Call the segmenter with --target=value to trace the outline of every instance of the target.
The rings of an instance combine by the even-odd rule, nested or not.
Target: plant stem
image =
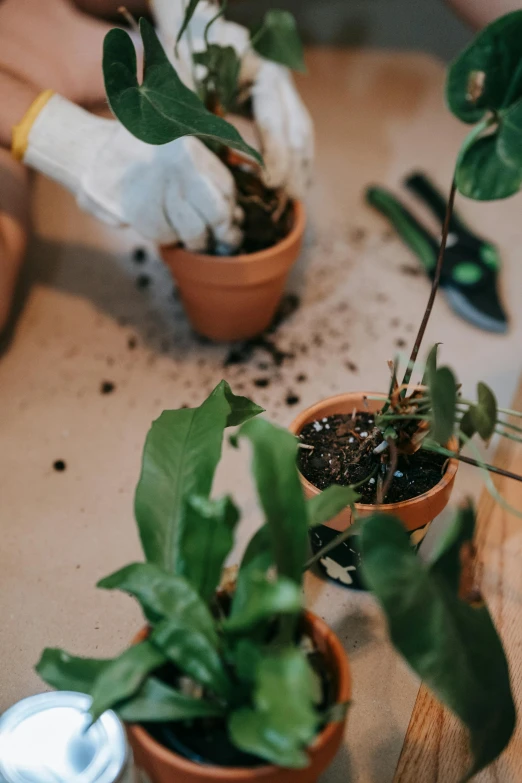
[[[356,534],[353,530],[354,525],[352,525],[323,547],[316,553],[305,563],[304,570],[308,570],[331,551],[343,543],[349,538]]]
[[[385,482],[377,496],[377,504],[381,504],[383,503],[390,488],[397,467],[398,459],[398,450],[392,438],[388,438],[387,440],[391,455]]]
[[[516,474],[498,467],[483,463],[476,460],[437,446],[433,446],[429,444],[423,444],[422,448],[425,450],[440,454],[449,458],[453,458],[457,460],[475,467],[484,468],[490,472],[521,482],[522,482],[522,476]]]
[[[498,412],[508,415],[516,417],[522,418],[522,412],[508,409],[504,408],[497,408]]]
[[[225,14],[228,4],[228,0],[223,0],[222,4],[219,10],[214,17],[211,18],[205,27],[204,34],[204,39],[207,50],[209,48],[210,44],[208,37],[209,32],[212,25],[221,17]]]
[[[447,206],[439,252],[433,281],[429,299],[412,351],[402,384],[407,386],[410,382],[414,366],[417,359],[426,329],[433,307],[435,299],[439,286],[446,248],[450,222],[452,216],[456,192],[456,186],[455,177],[453,179]]]

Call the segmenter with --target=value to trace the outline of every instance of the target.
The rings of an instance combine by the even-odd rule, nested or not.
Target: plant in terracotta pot
[[[257,780],[313,783],[330,763],[342,740],[351,684],[347,657],[339,640],[323,621],[303,608],[302,583],[307,557],[307,530],[334,515],[355,497],[352,488],[335,486],[306,502],[296,466],[297,442],[289,432],[255,416],[261,409],[245,398],[234,395],[223,381],[199,408],[167,411],[153,424],[145,443],[141,476],[136,490],[135,512],[146,561],[125,567],[98,583],[101,588],[122,590],[139,600],[147,624],[124,652],[111,660],[78,658],[56,649],[45,649],[36,670],[50,686],[90,694],[92,721],[112,707],[126,723],[135,758],[154,783]],[[366,577],[386,613],[392,640],[401,654],[469,728],[475,771],[490,763],[506,746],[516,720],[505,657],[486,607],[478,600],[471,606],[466,601],[470,587],[468,563],[474,525],[473,509],[464,507],[429,565],[423,564],[411,548],[400,520],[375,514],[357,528],[364,552]],[[231,497],[210,499],[213,477],[219,461],[225,427],[240,425],[232,443],[249,442],[253,454],[252,471],[265,521],[249,542],[238,569],[223,567],[232,549],[240,514]]]
[[[417,547],[432,521],[443,509],[449,500],[459,461],[471,462],[491,472],[504,472],[477,459],[462,456],[460,449],[476,433],[487,442],[494,433],[519,440],[521,429],[506,418],[514,412],[499,410],[494,394],[484,383],[478,383],[478,401],[465,401],[451,368],[437,368],[435,347],[427,360],[425,376],[413,385],[412,377],[439,286],[457,190],[469,198],[484,200],[503,199],[519,191],[522,185],[522,88],[520,82],[521,57],[518,42],[522,33],[522,12],[518,11],[502,17],[483,31],[449,68],[446,91],[449,107],[462,121],[477,124],[464,143],[458,157],[446,211],[441,243],[433,276],[431,292],[404,376],[399,381],[397,362],[390,365],[392,376],[388,394],[352,393],[324,400],[297,416],[290,429],[300,438],[299,465],[307,495],[311,497],[332,484],[358,485],[359,513],[367,513],[376,507],[401,518]],[[312,544],[317,553],[328,545],[329,557],[319,559],[329,576],[350,585],[361,586],[358,571],[361,556],[355,547],[330,549],[338,533],[350,526],[352,515],[348,508],[341,515],[312,534]],[[495,490],[488,476],[488,487]]]
[[[268,327],[280,301],[289,271],[299,255],[305,226],[304,206],[292,199],[283,187],[269,187],[264,182],[261,156],[224,117],[233,115],[251,118],[251,63],[270,60],[291,69],[304,70],[303,51],[292,14],[272,9],[246,39],[226,41],[246,31],[233,24],[230,36],[223,18],[226,2],[216,6],[196,0],[187,4],[177,38],[190,60],[191,87],[185,85],[162,46],[152,26],[144,19],[139,20],[144,52],[143,82],[138,81],[136,52],[130,36],[123,29],[114,29],[105,37],[103,67],[107,95],[112,112],[128,130],[142,141],[157,145],[165,144],[185,136],[197,136],[227,167],[234,177],[243,239],[238,251],[230,256],[230,247],[214,236],[209,236],[205,252],[193,252],[181,246],[161,248],[162,254],[176,281],[189,318],[195,330],[206,337],[217,340],[236,340],[255,336]],[[222,25],[220,30],[213,39],[214,29]],[[200,34],[195,40],[193,28]]]

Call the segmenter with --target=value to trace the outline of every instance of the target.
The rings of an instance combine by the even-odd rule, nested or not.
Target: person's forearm
[[[133,15],[137,17],[148,14],[148,5],[147,0],[73,0],[74,4],[81,10],[92,15],[109,19],[116,19],[119,15],[119,8],[123,6]]]
[[[7,72],[0,70],[0,148],[8,149],[11,147],[12,133],[13,126],[21,121],[31,104],[39,94],[39,89],[21,80]]]
[[[481,29],[497,18],[509,12],[522,9],[522,0],[445,0],[461,17],[466,22],[476,29]]]

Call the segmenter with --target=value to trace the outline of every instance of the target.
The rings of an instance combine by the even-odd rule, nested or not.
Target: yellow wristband
[[[33,102],[20,122],[12,128],[12,134],[11,154],[15,160],[22,161],[27,150],[30,131],[38,115],[50,99],[54,94],[53,90],[48,89],[41,93]]]

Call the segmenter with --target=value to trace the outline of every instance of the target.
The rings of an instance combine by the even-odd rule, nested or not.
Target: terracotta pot
[[[363,516],[378,511],[399,517],[409,532],[412,545],[418,547],[425,536],[431,523],[443,510],[449,502],[458,467],[458,460],[452,459],[448,464],[445,472],[439,483],[427,492],[409,500],[383,505],[356,504],[357,512]],[[376,396],[374,392],[353,392],[327,398],[306,409],[296,417],[290,426],[290,430],[298,436],[306,424],[336,414],[352,413],[354,409],[375,412],[382,408],[382,402],[367,399],[367,408],[364,407],[363,398],[365,394]],[[350,586],[361,587],[358,571],[360,560],[359,552],[349,543],[332,551],[328,558],[333,561],[322,565],[329,576]],[[352,524],[351,508],[347,508],[325,525],[315,529],[311,536],[312,547],[316,552],[340,533]],[[301,475],[301,482],[307,499],[318,495],[321,491]],[[456,450],[458,443],[451,441],[449,447]]]
[[[306,220],[304,207],[301,202],[295,202],[294,226],[286,238],[271,248],[251,254],[227,257],[218,257],[190,252],[177,247],[161,247],[161,253],[178,286],[183,303],[192,326],[200,334],[216,341],[230,341],[251,338],[263,332],[271,323],[283,293],[289,271],[300,253]]]
[[[265,783],[315,783],[334,758],[342,741],[344,732],[344,722],[330,724],[323,730],[309,749],[310,763],[309,767],[303,770],[292,770],[269,765],[249,769],[243,768],[230,768],[200,765],[176,754],[154,740],[146,730],[138,725],[127,726],[127,732],[137,765],[143,769],[150,778],[151,783],[207,783],[211,781],[226,781],[226,783],[247,783],[261,781]],[[337,681],[337,702],[343,702],[351,699],[351,677],[347,656],[338,638],[325,622],[310,612],[306,612],[304,617],[306,630],[312,637],[319,651],[324,655],[327,665],[334,674]],[[147,631],[143,631],[135,641],[139,641],[146,637]]]

